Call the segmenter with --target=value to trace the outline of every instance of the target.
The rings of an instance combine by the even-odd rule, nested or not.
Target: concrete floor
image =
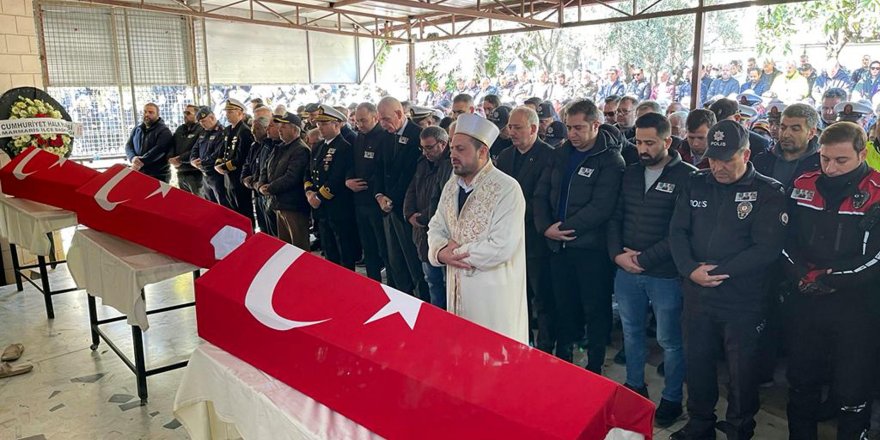
[[[0,439],[186,439],[188,435],[171,414],[174,396],[183,370],[175,370],[148,378],[150,398],[146,406],[138,406],[135,377],[104,343],[94,352],[89,349],[88,311],[85,292],[79,291],[54,296],[56,320],[47,321],[42,296],[27,284],[24,292],[16,292],[14,285],[0,288],[0,349],[13,342],[24,343],[26,349],[20,363],[34,364],[34,371],[25,375],[0,380]],[[190,308],[150,316],[151,328],[144,335],[148,368],[185,359],[200,342],[196,334],[194,310]],[[757,439],[787,439],[784,376],[782,368],[777,371],[777,385],[762,391],[762,409],[758,416]],[[149,309],[192,300],[192,280],[190,274],[146,288]],[[659,400],[662,381],[654,369],[662,358],[654,340],[646,375],[654,401]],[[124,350],[131,350],[130,328],[123,321],[103,327]],[[611,361],[620,346],[620,332],[615,332],[615,347],[607,351],[606,374],[612,379],[622,383],[625,369]],[[49,275],[54,289],[74,285],[63,265]],[[655,439],[664,440],[683,424],[683,419],[670,429],[655,431]],[[832,427],[826,424],[821,427],[821,439],[834,438]],[[99,316],[115,315],[113,309],[99,307]],[[722,397],[717,412],[723,415],[727,402]]]

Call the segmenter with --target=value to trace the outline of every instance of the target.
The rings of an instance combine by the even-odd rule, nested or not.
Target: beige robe
[[[523,343],[528,344],[528,331],[526,285],[526,264],[524,230],[525,200],[517,181],[494,167],[490,161],[475,177],[472,182],[474,189],[458,213],[459,177],[453,174],[444,186],[437,210],[430,221],[428,231],[429,261],[435,266],[442,266],[437,257],[440,250],[451,240],[461,245],[454,253],[468,252],[470,256],[463,260],[475,269],[464,270],[447,266],[447,304],[450,312]]]

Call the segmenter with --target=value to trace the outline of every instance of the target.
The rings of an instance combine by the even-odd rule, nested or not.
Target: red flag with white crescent
[[[86,199],[76,193],[76,189],[100,173],[87,167],[36,147],[29,147],[16,156],[13,160],[0,169],[0,187],[3,193],[14,196],[72,211]]]
[[[209,268],[245,241],[252,234],[251,223],[247,218],[231,210],[133,170],[123,165],[115,165],[81,186],[76,192],[86,199],[76,210],[80,223],[97,230],[103,231],[197,266]]]
[[[643,434],[647,440],[652,438],[653,405],[649,401],[611,381],[553,357],[265,235],[258,233],[207,272],[195,283],[199,336],[293,387],[387,439],[602,439],[614,427]]]

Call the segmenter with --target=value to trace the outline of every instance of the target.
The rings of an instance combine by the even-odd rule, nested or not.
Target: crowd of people
[[[880,233],[873,233],[880,216],[880,128],[862,84],[877,80],[880,62],[869,60],[852,90],[827,81],[802,89],[783,84],[790,72],[768,81],[771,95],[729,84],[739,72],[723,66],[720,77],[708,84],[704,108],[689,110],[678,102],[682,89],[644,84],[638,71],[627,85],[610,69],[607,83],[589,89],[539,90],[542,79],[518,94],[528,77],[505,89],[457,90],[445,103],[420,93],[411,103],[388,97],[344,107],[315,102],[295,109],[270,108],[262,98],[224,100],[222,124],[215,108],[185,105],[185,122],[173,131],[164,124],[158,103],[146,104],[142,123],[133,130],[125,151],[133,169],[167,182],[175,170],[179,187],[250,217],[255,228],[306,250],[320,250],[328,260],[350,270],[362,263],[366,276],[572,363],[577,343],[586,343],[586,369],[602,375],[612,326],[612,296],[617,300],[625,347],[616,357],[626,364],[625,386],[648,398],[645,376],[648,317],[653,313],[665,380],[655,417],[658,426],[670,426],[683,416],[687,382],[687,423],[672,439],[714,439],[718,429],[732,439],[753,438],[761,384],[772,380],[778,354],[788,355],[789,430],[793,439],[817,439],[817,424],[831,406],[839,439],[880,438],[880,426],[871,426],[872,403],[880,390],[876,365],[879,300],[872,290],[880,270]],[[727,417],[718,422],[714,411],[719,396],[716,365],[725,359],[729,372]],[[808,93],[823,86],[813,103]]]

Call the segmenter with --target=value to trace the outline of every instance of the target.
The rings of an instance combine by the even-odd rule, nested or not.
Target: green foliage
[[[501,73],[499,70],[502,66],[503,49],[501,37],[498,35],[487,37],[485,47],[478,53],[480,53],[482,60],[483,71],[481,72],[482,76],[494,77]]]
[[[821,23],[826,40],[826,51],[829,58],[836,58],[845,45],[852,42],[862,42],[880,39],[880,0],[823,0],[801,3],[777,5],[768,7],[765,14],[760,14],[757,24],[757,30],[760,36],[758,48],[760,53],[779,51],[791,53],[789,39],[799,31],[815,23]]]
[[[374,44],[376,45],[375,67],[377,71],[381,71],[383,69],[388,56],[391,51],[391,47],[386,40],[376,40]]]

